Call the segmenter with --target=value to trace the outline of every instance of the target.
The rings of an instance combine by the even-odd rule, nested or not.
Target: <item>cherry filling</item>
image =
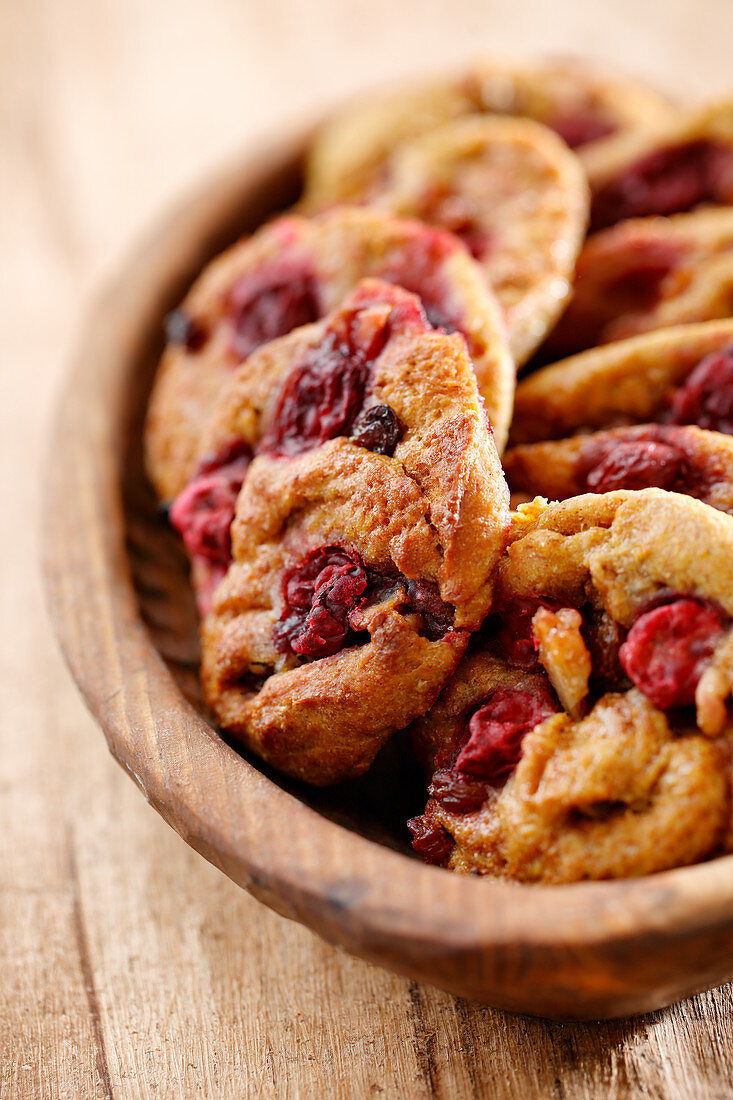
[[[360,414],[353,426],[351,440],[355,444],[376,453],[392,456],[398,444],[404,436],[405,426],[390,405],[383,404],[370,407]]]
[[[194,477],[174,501],[169,511],[170,522],[182,537],[189,557],[226,569],[231,561],[231,539],[230,530],[235,512],[236,502],[252,456],[244,444],[229,444],[220,452],[204,461]]]
[[[296,456],[340,435],[348,435],[362,407],[373,361],[380,355],[389,337],[391,328],[391,310],[386,306],[382,311],[345,311],[336,318],[320,344],[312,350],[306,359],[289,374],[280,392],[271,424],[261,443],[261,451],[274,457]]]
[[[490,699],[473,714],[468,725],[468,740],[457,757],[455,767],[457,771],[480,777],[495,786],[508,777],[520,761],[523,736],[559,710],[548,689],[538,686],[531,689],[500,689],[494,692]]]
[[[667,418],[668,422],[674,424],[695,424],[703,428],[733,435],[733,345],[719,352],[712,353],[704,358],[691,373],[684,385],[677,390],[672,398]]]
[[[636,619],[619,651],[621,664],[632,682],[660,709],[691,705],[694,701],[697,684],[724,630],[721,613],[708,604],[689,597],[683,597],[643,613]]]
[[[450,302],[443,272],[445,261],[461,249],[453,234],[414,221],[415,233],[382,273],[381,277],[417,295],[421,301],[424,312],[423,320],[432,328],[448,332],[462,332],[461,318]]]
[[[585,110],[578,109],[557,115],[546,123],[552,129],[573,149],[608,136],[616,132],[617,126],[599,113],[589,108]]]
[[[461,814],[473,812],[483,804],[487,796],[487,783],[464,774],[451,767],[446,767],[435,771],[427,793],[449,812]]]
[[[279,652],[304,657],[319,658],[335,654],[345,645],[350,632],[349,615],[361,602],[367,586],[367,572],[359,555],[355,551],[332,545],[312,550],[302,561],[286,572],[282,582],[283,610],[273,630],[274,645]]]
[[[471,201],[447,188],[435,185],[424,192],[418,206],[418,216],[425,222],[436,225],[458,237],[476,259],[481,259],[489,249],[491,241],[490,235],[478,224],[477,213]]]
[[[311,274],[300,265],[279,261],[278,263],[244,276],[235,283],[229,294],[228,311],[233,330],[231,339],[232,349],[239,358],[244,359],[259,346],[298,327],[318,320],[321,314],[315,280]]]
[[[412,847],[427,863],[436,864],[444,864],[448,859],[454,846],[453,840],[443,827],[430,813],[426,813],[407,821],[407,827],[413,835]]]
[[[688,466],[686,454],[681,447],[670,441],[638,438],[626,439],[612,439],[592,442],[584,447],[579,456],[577,468],[581,491],[604,493],[620,489],[637,490],[650,487],[657,487],[669,490],[684,476]]]
[[[445,602],[441,599],[437,585],[432,582],[421,580],[413,580],[401,578],[405,585],[408,602],[411,608],[422,616],[425,634],[431,641],[436,641],[445,636],[453,627],[455,610],[453,605]]]
[[[186,312],[182,307],[168,314],[165,320],[165,332],[166,338],[169,343],[182,346],[186,351],[194,353],[202,348],[207,338],[206,331],[202,324]]]
[[[699,140],[656,150],[626,168],[597,191],[593,198],[591,212],[591,229],[595,230],[612,225],[626,218],[658,214],[663,215],[687,211],[705,201],[715,201],[718,197],[721,179],[727,168],[727,155],[724,149],[707,140]]]
[[[500,608],[499,615],[491,615],[482,631],[490,638],[492,650],[502,657],[513,667],[529,671],[534,671],[540,668],[536,642],[532,627],[532,619],[539,608],[544,607],[554,611],[565,605],[553,600],[532,597],[517,597]]]

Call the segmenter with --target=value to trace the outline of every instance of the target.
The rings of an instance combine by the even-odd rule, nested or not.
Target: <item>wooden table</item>
[[[0,1097],[294,1096],[689,1097],[733,1096],[732,996],[728,987],[647,1018],[594,1025],[548,1024],[469,1004],[345,957],[256,903],[190,850],[165,826],[111,759],[65,672],[46,625],[37,565],[40,473],[50,411],[74,328],[90,293],[158,210],[249,138],[303,117],[361,84],[489,49],[513,52],[576,51],[614,60],[688,96],[717,94],[729,85],[733,8],[728,0],[610,0],[602,5],[580,0],[452,0],[309,0],[125,0],[6,0],[0,8],[3,150],[0,177],[0,234],[3,359],[0,413],[3,572],[1,597],[0,876]]]

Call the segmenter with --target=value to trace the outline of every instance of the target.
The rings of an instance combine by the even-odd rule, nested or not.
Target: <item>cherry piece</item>
[[[721,351],[711,353],[698,364],[688,377],[686,383],[673,395],[667,419],[671,424],[695,424],[703,428],[733,435],[733,345]]]
[[[580,109],[562,115],[558,115],[548,122],[549,127],[561,137],[571,149],[575,149],[598,139],[609,136],[616,131],[615,125],[600,114],[589,109],[584,111]]]
[[[426,862],[434,864],[444,864],[449,857],[454,846],[453,840],[446,831],[428,812],[420,816],[408,820],[407,827],[413,835],[412,848],[422,856]]]
[[[362,407],[372,363],[381,353],[390,334],[390,310],[386,309],[370,318],[368,304],[364,307],[343,313],[336,318],[317,347],[313,348],[304,361],[290,372],[280,392],[271,424],[262,441],[261,451],[275,457],[291,457],[305,452],[335,437],[348,434]]]
[[[625,169],[598,190],[593,198],[591,212],[591,228],[595,230],[609,226],[627,218],[651,215],[666,215],[690,210],[699,204],[716,198],[716,178],[719,174],[722,151],[707,140],[698,140],[653,151]]]
[[[259,346],[298,327],[318,320],[321,315],[315,282],[311,274],[300,266],[281,261],[276,264],[244,276],[235,283],[229,294],[228,312],[233,328],[231,342],[234,353],[243,360]]]
[[[541,606],[554,611],[563,606],[559,601],[540,599],[533,597],[516,597],[500,608],[498,620],[494,615],[488,620],[487,631],[492,641],[492,649],[513,667],[529,671],[537,670],[540,666],[532,625],[533,616]],[[491,633],[491,627],[495,625],[495,633]]]
[[[191,316],[184,309],[180,308],[168,314],[165,320],[165,333],[168,343],[182,346],[189,352],[194,353],[201,349],[206,341],[207,335],[205,330],[201,323]]]
[[[590,444],[581,452],[579,465],[583,472],[582,490],[594,493],[604,493],[620,489],[637,490],[650,487],[670,489],[684,468],[686,461],[685,453],[672,443],[637,438],[626,440],[606,440]]]
[[[496,786],[512,772],[521,758],[522,742],[525,735],[558,710],[548,688],[538,686],[531,689],[498,689],[472,716],[468,725],[469,738],[456,759],[456,769],[482,778]]]
[[[437,641],[452,629],[455,612],[454,606],[441,599],[437,585],[430,581],[406,579],[405,583],[407,597],[411,607],[422,616],[426,636],[432,641]]]
[[[620,662],[632,682],[660,709],[690,705],[694,702],[697,684],[723,632],[721,614],[709,605],[689,597],[683,597],[639,615],[619,651]]]
[[[282,582],[283,611],[273,630],[273,639],[276,649],[283,654],[291,653],[304,657],[319,658],[331,655],[343,648],[350,633],[349,613],[361,603],[367,584],[367,573],[360,556],[354,551],[333,545],[316,548],[285,573]]]
[[[231,540],[230,529],[234,517],[237,499],[247,472],[251,456],[249,450],[241,444],[227,446],[216,456],[211,456],[174,501],[169,511],[170,522],[182,537],[189,556],[206,562],[211,565],[226,568],[231,560]]]
[[[353,425],[351,441],[357,445],[376,453],[392,456],[397,445],[402,439],[406,428],[391,406],[382,403],[364,410]]]
[[[463,774],[454,768],[446,767],[435,771],[427,793],[447,810],[454,813],[465,814],[476,810],[483,804],[487,796],[487,788],[484,782]]]

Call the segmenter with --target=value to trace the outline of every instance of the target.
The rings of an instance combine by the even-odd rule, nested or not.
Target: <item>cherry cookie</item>
[[[364,280],[331,317],[272,342],[250,356],[224,389],[202,441],[203,469],[174,503],[171,513],[200,572],[209,568],[209,589],[232,561],[210,598],[210,609],[202,625],[202,682],[207,702],[220,725],[280,770],[320,786],[362,773],[391,733],[427,710],[456,666],[472,632],[481,624],[490,604],[493,571],[506,540],[509,521],[508,492],[463,337],[432,330],[416,295],[376,280]],[[231,465],[235,455],[250,457],[239,494],[232,490]],[[215,470],[223,471],[224,493],[209,509],[206,497]],[[202,521],[210,538],[199,537]]]
[[[592,191],[591,226],[593,230],[605,228],[625,219],[651,215],[667,215],[689,211],[703,204],[733,204],[733,99],[693,112],[679,115],[647,132],[629,132],[612,137],[585,151],[583,157]]]
[[[572,434],[623,425],[656,423],[696,426],[733,435],[733,320],[727,319],[664,329],[596,348],[537,371],[518,385],[511,434],[514,445],[564,437]]]
[[[431,712],[416,725],[416,737],[434,770],[426,812],[410,823],[416,850],[429,860],[455,869],[525,882],[557,883],[641,875],[703,860],[732,848],[730,755],[733,727],[727,706],[733,685],[733,518],[696,501],[657,489],[582,497],[551,505],[528,505],[517,517],[508,550],[499,567],[493,611],[473,648]]]
[[[384,163],[401,144],[467,114],[499,114],[532,118],[556,131],[573,149],[626,129],[659,125],[672,115],[672,108],[662,96],[641,84],[571,60],[547,60],[528,65],[511,64],[488,58],[474,65],[467,73],[399,87],[361,99],[335,115],[319,132],[310,152],[307,173],[306,203],[318,209],[336,202],[361,200],[379,178]]]
[[[733,208],[723,207],[670,216],[632,219],[590,236],[577,261],[572,299],[565,313],[541,351],[545,359],[569,355],[594,346],[667,326],[730,317],[733,313]]]
[[[398,215],[415,217],[456,234],[481,265],[504,313],[512,354],[519,366],[529,357],[558,318],[570,293],[570,280],[586,229],[588,210],[587,183],[579,161],[552,131],[528,119],[470,116],[448,124],[399,149],[385,167],[385,178],[370,195],[370,202]]]
[[[159,369],[149,407],[145,441],[148,472],[161,499],[170,500],[179,493],[194,471],[201,431],[220,391],[236,367],[259,346],[302,325],[316,321],[338,306],[363,276],[377,276],[419,294],[432,327],[464,334],[499,448],[503,449],[507,436],[514,386],[514,366],[503,335],[505,329],[497,306],[480,268],[451,235],[412,221],[397,219],[378,211],[356,208],[335,210],[312,220],[294,216],[280,217],[216,258],[197,280],[181,306],[168,321],[168,344]]]
[[[510,488],[514,507],[539,495],[552,500],[561,500],[586,493],[604,493],[620,489],[636,490],[655,487],[694,497],[733,515],[733,437],[689,426],[663,425],[639,425],[515,447],[504,456],[504,469]]]

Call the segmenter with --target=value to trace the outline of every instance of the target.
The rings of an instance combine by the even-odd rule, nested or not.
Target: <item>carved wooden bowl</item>
[[[411,854],[404,821],[423,807],[422,782],[395,747],[387,747],[368,776],[324,793],[285,779],[227,743],[209,721],[198,697],[196,623],[183,552],[159,516],[141,464],[141,424],[162,340],[162,321],[207,259],[238,236],[297,198],[305,136],[301,135],[232,165],[161,225],[98,301],[81,334],[76,359],[59,408],[51,444],[45,515],[45,570],[52,617],[69,666],[113,753],[149,801],[184,840],[258,899],[354,954],[458,994],[525,1013],[572,1018],[609,1017],[649,1010],[733,978],[733,856],[641,879],[556,887],[511,886],[426,866]]]

